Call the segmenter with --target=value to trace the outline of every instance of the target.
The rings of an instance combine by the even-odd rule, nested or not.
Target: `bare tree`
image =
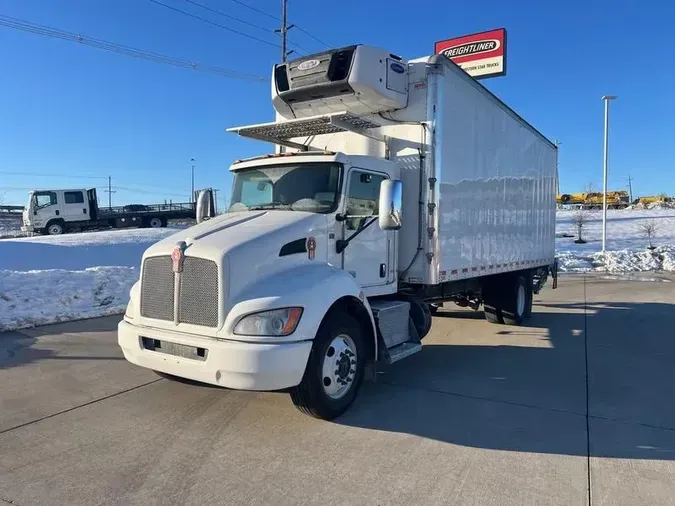
[[[653,245],[653,238],[655,237],[658,230],[658,224],[654,219],[650,219],[640,223],[640,227],[644,235],[648,238],[649,244],[649,249],[653,250],[655,248]]]
[[[594,193],[596,192],[595,185],[593,182],[588,182],[584,187],[584,192],[587,193]]]
[[[587,242],[582,238],[582,233],[584,228],[589,221],[588,212],[580,208],[573,216],[573,222],[577,231],[578,238],[574,242],[578,244],[583,244]]]

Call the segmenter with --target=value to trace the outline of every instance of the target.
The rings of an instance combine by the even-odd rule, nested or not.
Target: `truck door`
[[[34,227],[39,228],[45,227],[49,220],[53,218],[58,218],[62,216],[58,204],[57,193],[53,191],[36,191],[33,195],[34,203],[33,214],[30,218]]]
[[[343,253],[343,269],[351,273],[363,288],[380,286],[385,285],[394,280],[393,270],[394,266],[394,232],[381,230],[377,223],[372,223],[349,243]],[[372,220],[377,218],[380,183],[388,177],[383,174],[356,168],[352,168],[347,175],[347,195],[344,213],[349,216],[363,216],[359,218],[346,219],[343,223],[343,231],[345,239]]]
[[[63,191],[63,205],[61,206],[64,220],[67,222],[84,221],[89,220],[88,200],[85,198],[82,190],[75,190],[71,191]]]

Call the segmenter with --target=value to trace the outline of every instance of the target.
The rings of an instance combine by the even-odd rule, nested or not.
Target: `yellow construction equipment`
[[[573,205],[588,209],[601,209],[603,204],[603,196],[602,192],[590,192],[588,193],[562,194],[557,196],[556,202],[561,205]],[[608,209],[619,209],[627,207],[630,202],[628,193],[622,190],[620,191],[607,191],[607,205]]]

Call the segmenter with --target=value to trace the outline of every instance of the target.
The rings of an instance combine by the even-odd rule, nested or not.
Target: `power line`
[[[252,6],[247,3],[240,0],[230,0],[233,2],[251,10],[275,20],[275,21],[280,22],[282,19],[277,16],[272,15],[267,12],[263,11]],[[310,33],[299,26],[295,24],[295,28],[296,28],[303,33],[318,42],[331,49],[331,46],[316,37]],[[306,49],[300,48],[308,52]]]
[[[11,171],[0,171],[0,174],[11,175],[15,175],[37,177],[56,177],[60,178],[83,179],[107,179],[107,176],[98,176],[76,175],[48,174],[42,173],[15,172]]]
[[[275,30],[255,24],[228,14],[221,11],[200,3],[193,0],[183,0],[186,2],[191,4],[202,8],[206,10],[227,18],[231,19],[255,28],[278,35],[280,34]],[[301,50],[307,53],[311,53],[311,51],[293,42],[292,41],[292,45]]]
[[[8,16],[0,15],[0,26],[2,26],[49,37],[76,42],[93,47],[137,58],[194,70],[216,74],[225,77],[261,82],[268,82],[267,78],[240,73],[223,68],[209,65],[202,65],[198,63],[179,59],[107,41],[60,30],[43,25],[36,24]]]
[[[274,47],[280,47],[279,45],[268,41],[245,33],[228,27],[224,25],[217,23],[202,17],[172,6],[163,3],[158,0],[148,0],[151,2],[187,16],[199,20],[203,22],[223,29],[231,32]]]
[[[200,3],[193,0],[183,0],[186,2],[204,9],[219,15],[239,22],[255,28],[269,32],[274,33],[272,29],[255,24],[230,15],[228,14]]]
[[[251,10],[259,13],[277,21],[280,21],[280,18],[276,16],[269,14],[269,13],[256,8],[246,3],[239,0],[231,0],[231,1],[247,8]]]
[[[331,46],[325,42],[311,34],[298,25],[294,26],[300,31],[311,38],[330,49],[332,47]]]

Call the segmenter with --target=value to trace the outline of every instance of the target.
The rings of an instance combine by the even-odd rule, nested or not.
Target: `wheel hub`
[[[357,359],[356,347],[353,340],[348,335],[340,335],[335,337],[327,349],[324,358],[324,362],[322,370],[322,381],[324,390],[329,397],[336,399],[343,397],[350,389],[354,381],[356,373]]]

